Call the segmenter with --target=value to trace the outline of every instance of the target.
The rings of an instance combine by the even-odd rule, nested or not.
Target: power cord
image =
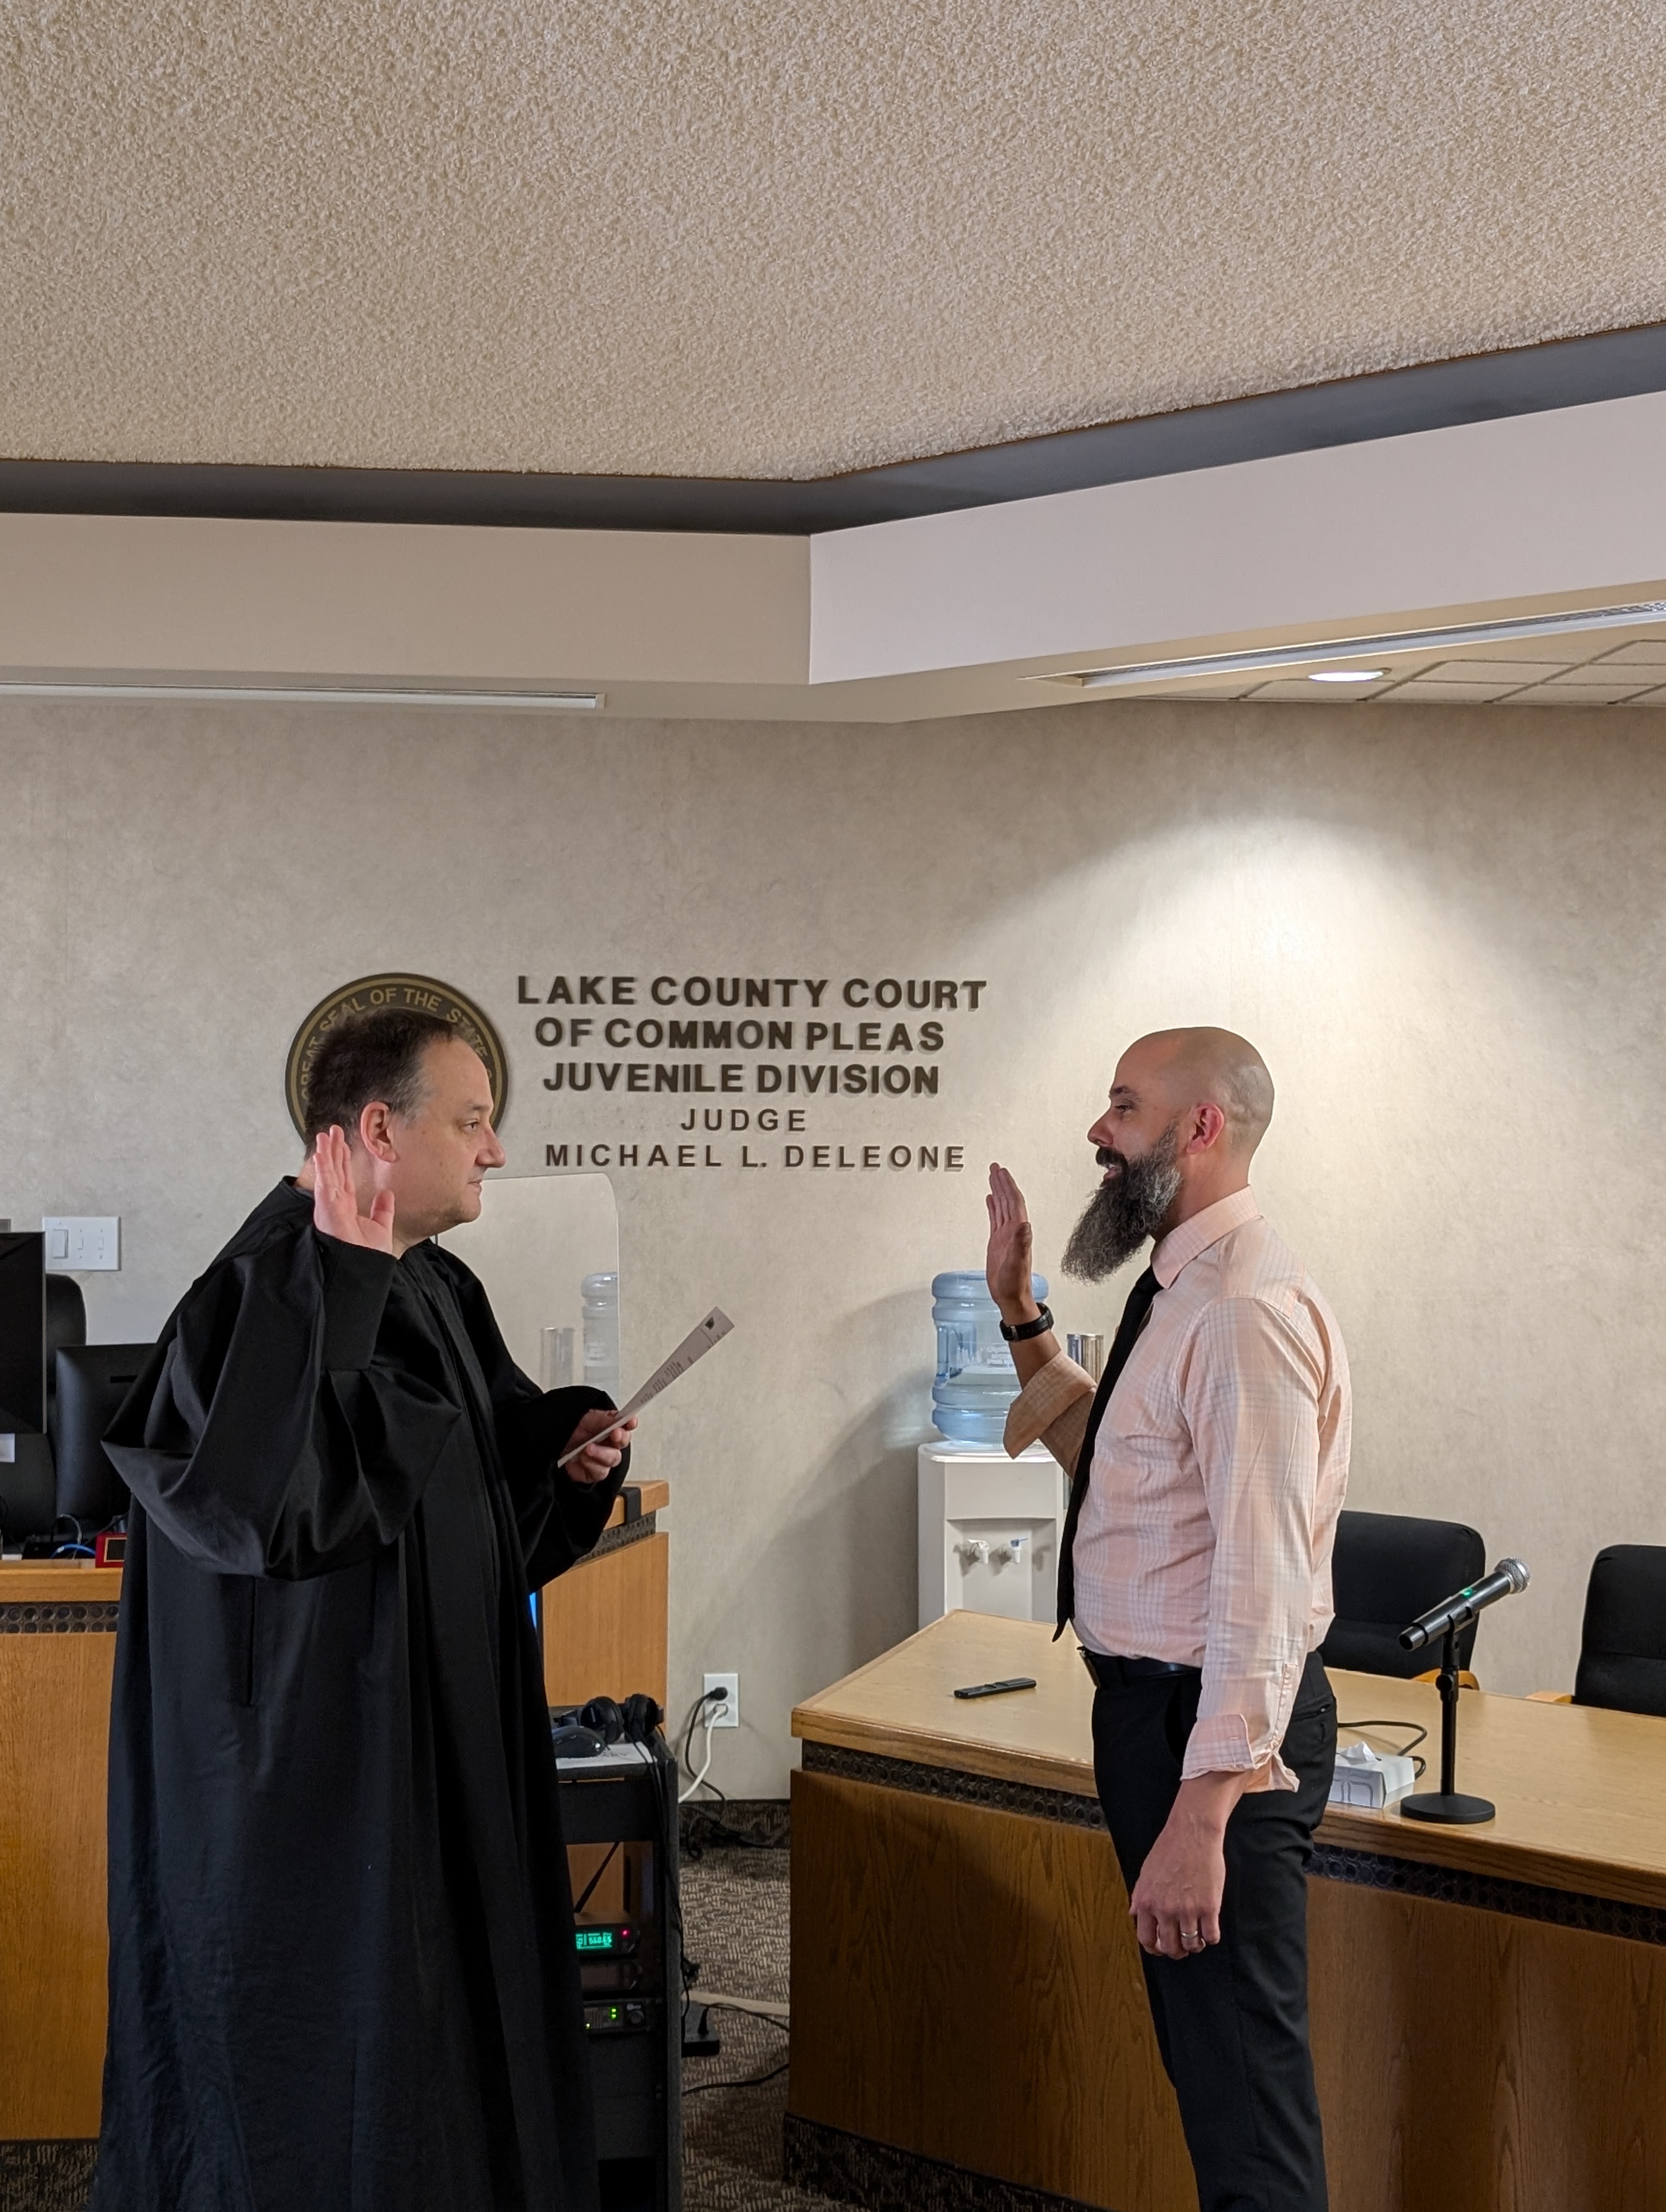
[[[673,1877],[668,1886],[671,1909],[669,1933],[674,1949],[681,1986],[679,2010],[685,2053],[689,2030],[690,1993],[699,1978],[701,1963],[688,1957],[680,1893],[680,1881]],[[660,1830],[672,1856],[673,1870],[678,1852],[678,1826],[674,1806],[670,1802],[671,1787],[666,1773],[667,1760],[654,1755],[650,1768],[660,1814]]]
[[[749,2088],[767,2084],[787,2070],[791,2060],[784,2060],[766,2072],[754,2076],[695,2084],[684,2087],[682,2094],[686,2097],[716,2090]]]
[[[708,1848],[729,1848],[752,1850],[784,1850],[789,1848],[789,1837],[785,1833],[766,1837],[747,1832],[727,1822],[722,1816],[728,1804],[714,1784],[707,1784],[718,1800],[715,1803],[704,1801],[691,1807],[683,1840],[684,1856],[690,1862],[699,1862]]]
[[[707,1690],[695,1701],[684,1734],[682,1753],[682,1765],[688,1768],[691,1761],[693,1733],[696,1726],[703,1724],[705,1732],[705,1755],[702,1765],[687,1787],[678,1794],[679,1805],[690,1801],[707,1781],[713,1759],[713,1721],[706,1709],[714,1704],[720,1705],[727,1702],[727,1692],[720,1687]],[[720,1802],[727,1805],[727,1800],[714,1783],[708,1785]]]
[[[766,2007],[759,2002],[696,1992],[696,2000],[708,2008],[739,2010],[785,2033],[790,2031],[787,2019],[778,2016],[787,2008]],[[684,2087],[684,2097],[723,2089],[745,2089],[765,2085],[786,2071],[791,2059],[784,2059],[773,2067],[757,2075],[696,2083]]]
[[[784,2029],[790,2027],[790,2006],[775,2002],[732,1996],[696,1987],[690,1991],[690,2002],[706,2008],[732,2010],[764,2020]]]

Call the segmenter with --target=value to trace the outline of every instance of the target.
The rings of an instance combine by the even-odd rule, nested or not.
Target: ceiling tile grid
[[[1629,640],[1615,646],[1612,630],[1517,641],[1444,655],[1360,656],[1358,667],[1381,671],[1377,680],[1344,684],[1305,672],[1258,678],[1252,672],[1228,685],[1216,679],[1207,696],[1227,699],[1308,705],[1365,704],[1389,701],[1396,704],[1523,704],[1586,707],[1626,703],[1666,705],[1666,635]],[[1202,685],[1195,680],[1156,684],[1124,696],[1148,697],[1202,695]]]

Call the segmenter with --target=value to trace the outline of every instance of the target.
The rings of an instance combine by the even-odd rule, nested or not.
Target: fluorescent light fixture
[[[1345,684],[1370,683],[1381,680],[1386,672],[1380,669],[1374,670],[1319,671],[1310,673],[1307,679],[1311,682]]]
[[[1027,680],[1074,684],[1086,690],[1109,689],[1191,678],[1248,673],[1301,666],[1317,661],[1356,660],[1363,657],[1427,651],[1441,652],[1461,647],[1666,622],[1666,599],[1400,633],[1385,633],[1223,653],[1144,662],[1087,671],[1056,672]]]
[[[549,711],[597,711],[605,704],[605,692],[468,691],[441,690],[331,688],[301,685],[206,685],[72,680],[50,682],[0,681],[0,696],[49,700],[92,699],[136,702],[353,705]]]

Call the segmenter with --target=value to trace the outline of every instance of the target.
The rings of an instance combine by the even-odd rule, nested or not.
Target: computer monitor
[[[42,1232],[0,1231],[0,1435],[40,1436],[46,1429],[46,1300],[45,1241]]]
[[[127,1509],[129,1492],[103,1446],[102,1438],[152,1351],[150,1344],[88,1345],[57,1352],[54,1438],[57,1467],[56,1509],[59,1516],[69,1515],[100,1529]]]
[[[51,1446],[46,1435],[0,1434],[0,1538],[8,1550],[15,1551],[28,1538],[49,1535],[57,1519],[56,1477]]]

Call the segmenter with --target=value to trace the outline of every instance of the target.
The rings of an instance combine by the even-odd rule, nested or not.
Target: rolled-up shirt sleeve
[[[1320,1453],[1319,1399],[1323,1371],[1322,1352],[1303,1326],[1304,1319],[1251,1296],[1224,1300],[1206,1310],[1186,1353],[1179,1386],[1215,1537],[1201,1699],[1182,1768],[1184,1778],[1212,1771],[1250,1771],[1250,1789],[1295,1790],[1298,1782],[1279,1754],[1307,1656],[1312,1614],[1315,1514]]]
[[[1034,1443],[1040,1440],[1068,1474],[1073,1474],[1084,1438],[1097,1385],[1085,1370],[1064,1354],[1058,1354],[1034,1375],[1010,1406],[1004,1429],[1004,1449],[1009,1456],[1016,1457]]]

